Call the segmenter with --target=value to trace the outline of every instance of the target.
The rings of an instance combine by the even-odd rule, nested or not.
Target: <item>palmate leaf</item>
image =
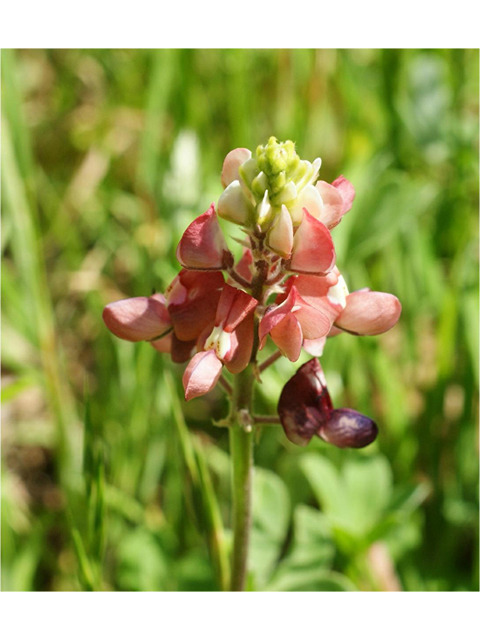
[[[392,482],[390,467],[384,458],[378,456],[372,457],[359,457],[345,461],[341,474],[328,459],[312,454],[304,457],[301,462],[301,467],[311,485],[315,495],[334,528],[338,529],[353,539],[365,539],[384,514],[391,496]]]
[[[329,591],[344,590],[339,588],[338,575],[331,571],[332,562],[335,553],[330,526],[326,517],[316,509],[304,505],[300,505],[295,508],[293,538],[288,555],[280,563],[277,570],[264,590],[273,591],[327,590]]]

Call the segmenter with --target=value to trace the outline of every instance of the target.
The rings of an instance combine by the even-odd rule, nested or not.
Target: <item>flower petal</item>
[[[213,350],[199,352],[192,358],[185,371],[182,380],[185,392],[185,399],[188,401],[194,398],[208,393],[216,384],[221,374],[222,368],[222,364],[215,354]]]
[[[291,271],[302,273],[320,275],[324,275],[333,269],[335,262],[335,251],[332,239],[330,233],[324,224],[309,214],[307,210],[304,210],[304,217],[295,234],[291,259],[287,264],[287,268]]]
[[[312,216],[317,219],[321,219],[323,207],[322,199],[318,190],[312,185],[307,185],[298,197],[294,205],[289,207],[292,220],[294,226],[298,226],[301,222],[303,217],[303,208],[307,209]]]
[[[227,368],[231,373],[236,374],[244,370],[248,365],[250,361],[252,351],[254,334],[254,314],[250,313],[236,328],[232,334],[232,352],[225,357],[225,364]]]
[[[375,422],[366,416],[352,409],[338,409],[332,411],[328,420],[318,429],[318,434],[323,440],[340,448],[362,448],[370,444],[376,439],[378,432],[378,428]]]
[[[291,379],[285,385],[280,396],[278,407],[278,413],[287,437],[292,442],[301,446],[305,446],[329,418],[333,407],[326,385],[322,369],[317,359],[315,358],[300,367]]]
[[[221,176],[221,181],[224,188],[225,188],[235,180],[239,179],[239,166],[252,157],[251,151],[245,148],[236,148],[228,153],[224,161]]]
[[[304,337],[310,340],[317,339],[327,335],[330,329],[332,323],[328,315],[326,315],[323,311],[308,304],[297,294],[293,313],[300,323]]]
[[[177,336],[180,340],[187,341],[196,339],[205,328],[214,321],[217,306],[224,284],[224,277],[220,271],[212,272],[199,272],[182,270],[169,287],[166,293],[169,313]]]
[[[303,340],[303,335],[301,326],[295,315],[290,313],[278,324],[270,331],[270,336],[282,353],[286,357],[293,362],[297,361],[300,356]]]
[[[186,362],[195,354],[196,350],[196,340],[182,341],[173,333],[171,337],[171,358],[174,363],[182,363]]]
[[[227,187],[221,195],[218,201],[218,215],[222,218],[239,225],[247,225],[253,214],[254,209],[247,197],[241,184],[238,180],[234,180]]]
[[[233,331],[242,320],[257,306],[258,302],[254,298],[243,291],[225,283],[218,304],[216,312],[215,321],[215,326],[222,326],[225,331],[229,332]]]
[[[214,204],[212,204],[208,211],[195,219],[186,229],[178,245],[176,255],[179,262],[187,269],[200,270],[219,270],[227,268],[233,265],[233,257],[227,246],[216,215]]]
[[[344,203],[344,214],[350,210],[352,206],[355,195],[355,190],[352,184],[342,175],[341,175],[331,183],[332,185],[339,190],[342,195]]]
[[[110,331],[119,338],[134,342],[152,339],[161,335],[171,327],[172,323],[166,307],[164,295],[156,293],[152,296],[131,298],[111,303],[103,309],[103,320]]]
[[[284,258],[288,258],[292,252],[293,242],[293,229],[292,220],[289,212],[285,205],[282,205],[281,209],[268,233],[267,240],[267,244],[272,251]]]
[[[158,352],[163,353],[171,353],[172,345],[172,340],[173,332],[172,332],[162,338],[155,340],[150,343]]]
[[[282,300],[281,304],[275,305],[268,309],[262,318],[259,325],[259,334],[260,348],[263,348],[267,336],[275,326],[284,320],[287,315],[291,312],[294,306],[296,297],[296,292],[293,285],[291,286],[286,298]]]
[[[335,325],[342,330],[359,335],[375,335],[383,333],[387,331],[395,325],[398,320],[401,313],[401,305],[398,299],[394,296],[388,293],[368,291],[363,290],[349,294],[346,299],[347,304],[345,308],[335,321]]]
[[[343,215],[351,209],[352,203],[355,196],[355,191],[352,184],[343,176],[339,176],[332,184],[322,181],[318,181],[315,187],[320,195],[323,202],[321,213],[319,219],[330,229],[339,224]]]

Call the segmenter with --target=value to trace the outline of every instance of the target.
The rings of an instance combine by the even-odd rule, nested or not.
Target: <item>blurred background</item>
[[[186,405],[181,388],[182,366],[172,364],[146,344],[129,344],[114,338],[102,324],[101,309],[112,300],[164,290],[176,274],[175,246],[188,223],[217,200],[222,190],[219,178],[224,155],[237,145],[253,149],[271,135],[295,141],[301,158],[323,157],[321,178],[330,182],[342,172],[356,187],[355,205],[333,233],[340,267],[351,290],[367,286],[397,295],[404,307],[399,324],[386,335],[360,338],[344,334],[329,340],[322,360],[335,406],[350,406],[374,418],[381,429],[378,441],[363,451],[340,451],[316,439],[305,449],[289,444],[279,427],[265,427],[257,436],[250,590],[362,590],[453,591],[478,589],[478,50],[4,50],[2,54],[2,580],[3,590],[219,590],[224,580],[231,537],[228,434],[211,423],[227,414],[227,401],[219,389]],[[273,414],[282,386],[308,356],[295,363],[279,361],[266,374],[256,400],[258,412]]]

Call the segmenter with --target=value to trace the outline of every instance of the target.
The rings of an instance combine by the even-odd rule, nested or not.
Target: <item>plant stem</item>
[[[254,435],[252,422],[250,416],[252,402],[254,378],[251,364],[244,371],[235,377],[234,392],[232,402],[232,415],[233,421],[230,431],[230,448],[232,464],[233,529],[234,533],[232,562],[231,591],[244,591],[247,572],[247,561],[251,516],[251,506],[253,463],[253,449]]]
[[[231,591],[244,591],[246,582],[249,540],[250,534],[251,516],[253,464],[254,424],[252,417],[253,391],[256,378],[255,373],[257,369],[257,354],[259,346],[258,329],[259,320],[255,317],[254,324],[254,337],[250,362],[246,369],[234,377],[233,394],[231,399],[230,424],[230,450],[232,466],[233,533],[234,532],[232,559],[231,586]],[[252,280],[251,287],[252,296],[260,303],[264,302],[264,288],[268,273],[268,263],[262,259],[263,238],[259,238],[258,247],[253,251],[256,269],[256,273]]]
[[[275,352],[262,363],[259,366],[259,372],[261,373],[275,362],[281,357],[282,357],[282,352],[279,350]]]

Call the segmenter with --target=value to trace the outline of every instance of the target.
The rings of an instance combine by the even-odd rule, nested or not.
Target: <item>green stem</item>
[[[232,402],[232,417],[234,421],[230,429],[230,446],[232,465],[233,528],[234,532],[232,562],[231,591],[243,591],[245,588],[251,515],[251,507],[253,464],[253,449],[254,435],[252,421],[250,417],[253,393],[254,376],[251,364],[244,371],[235,377],[234,392]]]
[[[230,426],[230,450],[232,467],[233,530],[234,534],[232,560],[231,591],[244,591],[246,582],[251,518],[253,463],[254,424],[252,417],[253,391],[257,368],[257,354],[259,346],[258,329],[258,318],[254,320],[254,337],[250,362],[246,369],[234,377],[233,395],[231,399]],[[268,264],[262,257],[263,237],[258,237],[258,245],[252,246],[256,270],[251,286],[252,296],[263,304],[265,283],[268,275]]]

